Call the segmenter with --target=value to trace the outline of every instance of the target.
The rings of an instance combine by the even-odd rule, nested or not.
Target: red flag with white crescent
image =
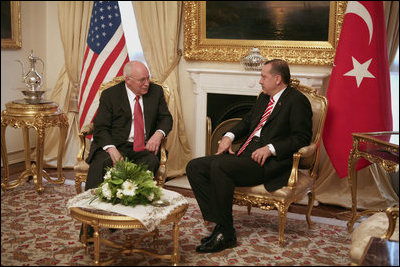
[[[327,116],[323,134],[324,145],[338,176],[342,178],[347,176],[347,164],[352,145],[352,133],[361,132],[392,131],[392,119],[390,85],[386,30],[382,1],[349,1],[346,11],[338,45],[336,51],[335,60],[327,92],[328,106]],[[366,167],[369,163],[365,160],[360,160],[356,170]]]

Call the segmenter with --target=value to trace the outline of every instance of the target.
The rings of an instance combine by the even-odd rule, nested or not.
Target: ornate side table
[[[353,133],[353,147],[350,153],[348,161],[349,185],[351,191],[352,203],[352,216],[347,225],[349,232],[352,232],[354,224],[358,219],[368,214],[371,214],[377,212],[377,210],[367,210],[357,213],[357,177],[356,166],[359,159],[364,158],[373,163],[378,163],[389,173],[395,172],[399,170],[399,132],[370,132],[368,133]]]
[[[19,100],[6,103],[6,110],[2,111],[1,116],[1,153],[4,169],[4,178],[2,180],[1,187],[3,191],[19,186],[24,181],[28,179],[32,175],[36,189],[39,193],[43,193],[44,189],[41,182],[43,178],[54,184],[64,184],[65,178],[62,174],[62,156],[68,128],[68,121],[66,116],[58,107],[56,103],[48,101],[38,104],[25,104],[23,100]],[[15,128],[22,128],[25,153],[25,165],[26,169],[18,178],[15,182],[9,184],[9,172],[7,152],[5,137],[5,131],[7,126],[11,126]],[[59,127],[60,131],[59,143],[58,148],[57,165],[58,179],[52,179],[43,169],[43,158],[45,135],[45,129],[51,127]],[[36,159],[35,163],[31,164],[30,157],[30,150],[28,128],[34,128],[37,132],[37,138]]]

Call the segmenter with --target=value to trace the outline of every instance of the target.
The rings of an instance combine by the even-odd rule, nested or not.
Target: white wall
[[[34,54],[43,60],[45,64],[43,88],[54,88],[59,72],[64,63],[63,52],[58,25],[58,21],[57,2],[37,1],[21,1],[21,25],[22,45],[22,49],[1,49],[1,110],[5,110],[5,104],[14,100],[23,99],[23,94],[15,89],[23,87],[21,80],[21,75],[22,71],[19,63],[14,61],[18,59],[24,62],[27,69],[28,59],[31,49],[34,49]],[[24,149],[21,129],[14,129],[11,127],[7,127],[6,132],[6,139],[9,163],[12,163],[24,161],[23,153]],[[30,135],[31,147],[35,147],[35,131],[31,128]],[[39,64],[38,71],[41,72],[41,64]]]

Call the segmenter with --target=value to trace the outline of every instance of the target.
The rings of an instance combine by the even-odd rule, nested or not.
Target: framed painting
[[[22,47],[21,34],[21,14],[20,1],[1,1],[1,48],[18,49]]]
[[[220,61],[227,62],[237,62],[249,53],[250,49],[254,47],[259,48],[262,55],[267,59],[280,58],[285,60],[290,64],[323,65],[332,65],[346,8],[346,1],[184,1],[184,56],[186,60]]]

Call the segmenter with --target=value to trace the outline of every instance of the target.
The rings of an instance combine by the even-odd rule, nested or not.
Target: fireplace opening
[[[229,119],[234,118],[240,118],[244,116],[251,109],[255,102],[258,96],[229,95],[227,94],[221,94],[207,93],[207,115],[211,120],[211,132],[222,122]]]

